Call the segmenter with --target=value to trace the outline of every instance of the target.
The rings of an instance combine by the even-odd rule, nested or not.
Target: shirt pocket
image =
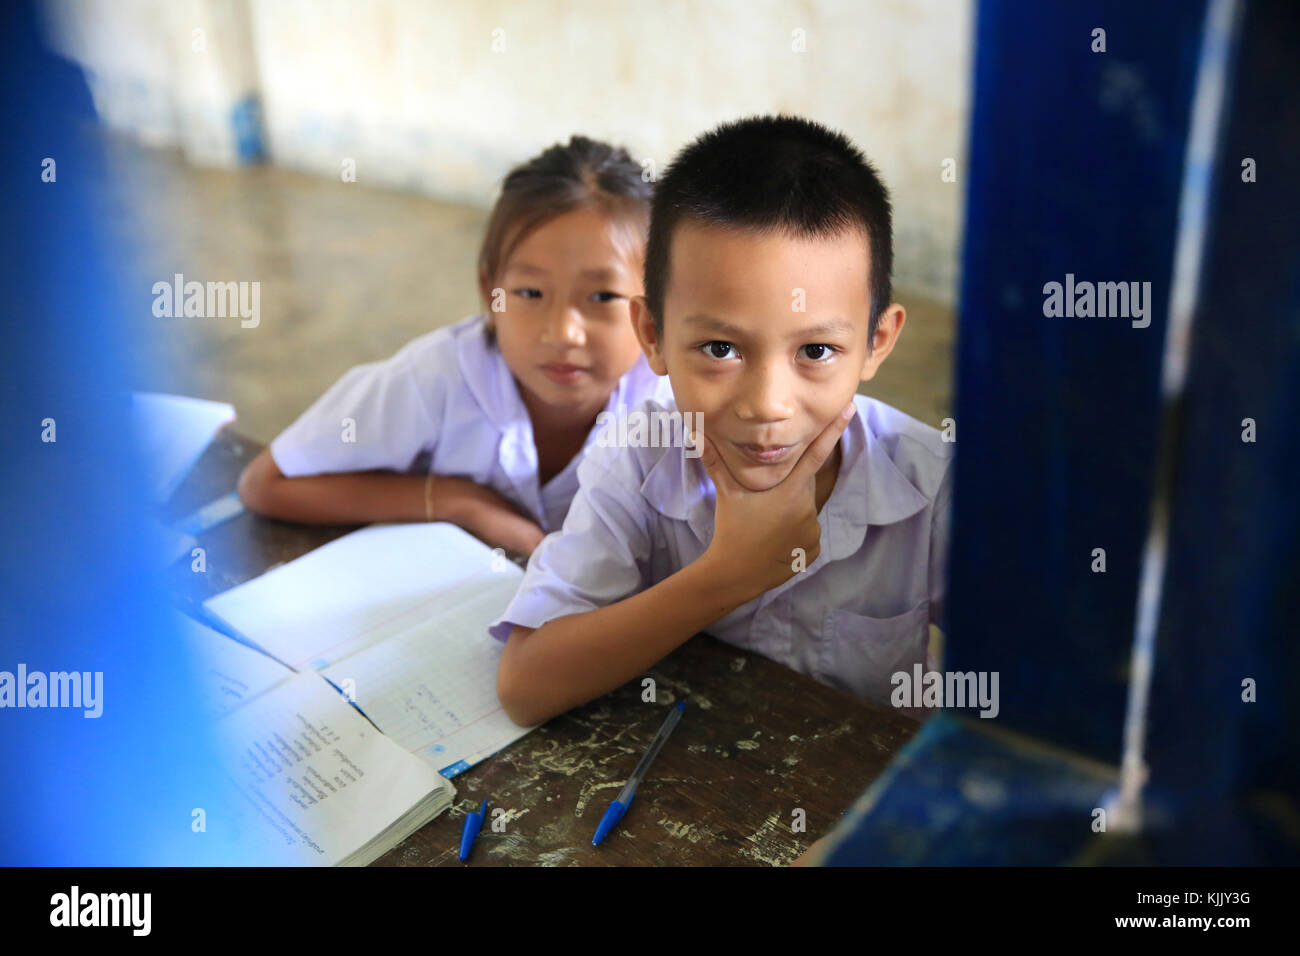
[[[901,614],[887,618],[876,618],[836,609],[826,612],[820,668],[823,681],[878,706],[891,709],[892,675],[901,670],[911,675],[914,664],[925,666],[929,635],[929,600]]]

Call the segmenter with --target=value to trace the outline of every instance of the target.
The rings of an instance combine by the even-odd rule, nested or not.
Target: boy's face
[[[537,227],[515,247],[496,280],[505,311],[490,313],[501,353],[512,372],[531,412],[542,409],[558,422],[570,418],[586,420],[603,408],[621,376],[628,372],[640,355],[637,340],[629,327],[629,299],[643,291],[637,255],[641,246],[599,209],[584,206],[555,217]],[[486,277],[479,277],[485,303],[491,308],[494,284]]]
[[[701,413],[704,431],[739,484],[755,492],[780,484],[816,437],[851,400],[860,382],[870,380],[893,346],[905,318],[901,306],[891,305],[881,316],[872,351],[867,346],[870,313],[869,248],[865,233],[850,230],[831,238],[805,238],[721,228],[685,220],[674,229],[660,342],[643,298],[633,301],[632,314],[642,346],[655,373],[669,375],[679,410]],[[838,469],[838,455],[833,455],[822,469]]]

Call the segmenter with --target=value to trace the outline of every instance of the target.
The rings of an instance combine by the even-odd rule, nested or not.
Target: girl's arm
[[[276,519],[313,524],[359,524],[384,521],[445,521],[453,523],[490,544],[516,554],[530,555],[544,536],[542,529],[499,493],[467,479],[434,475],[426,504],[426,476],[383,471],[369,471],[315,475],[290,478],[283,475],[269,451],[264,449],[244,470],[238,482],[239,497],[251,511]]]

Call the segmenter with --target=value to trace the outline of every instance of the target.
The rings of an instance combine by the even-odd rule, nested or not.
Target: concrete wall
[[[252,37],[251,10],[246,0],[47,0],[45,7],[53,46],[84,67],[97,109],[108,126],[131,132],[150,145],[180,147],[191,161],[207,165],[230,165],[241,162],[260,133],[257,115],[259,87]]]
[[[973,10],[970,0],[661,0],[653,4],[617,4],[599,0],[438,0],[198,0],[53,1],[56,44],[87,66],[95,79],[97,102],[107,121],[158,142],[179,144],[198,161],[233,161],[231,148],[219,145],[221,115],[252,83],[259,92],[269,156],[278,163],[338,178],[351,162],[358,182],[397,187],[481,205],[488,205],[508,167],[576,131],[619,142],[660,171],[687,140],[718,122],[752,113],[784,111],[809,116],[848,133],[878,165],[895,196],[896,282],[950,303],[956,294]],[[947,157],[956,160],[957,182],[942,182],[941,167]],[[201,56],[191,49],[196,28],[206,31],[208,50]]]

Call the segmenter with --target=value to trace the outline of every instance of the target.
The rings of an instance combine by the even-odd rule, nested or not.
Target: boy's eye
[[[831,356],[836,350],[834,347],[823,344],[811,344],[801,347],[805,352],[806,357],[814,361],[823,361]]]
[[[728,358],[727,350],[731,350],[735,347],[730,343],[723,341],[712,341],[704,344],[700,348],[711,357],[719,360]]]
[[[601,291],[592,294],[591,300],[602,303],[607,303],[624,297],[615,292],[607,291]]]
[[[524,298],[534,299],[541,298],[542,293],[538,289],[530,287],[523,287],[513,290],[514,294],[518,295]]]

